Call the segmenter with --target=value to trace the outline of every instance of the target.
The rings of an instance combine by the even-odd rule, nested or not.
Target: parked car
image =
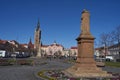
[[[110,55],[106,55],[106,57],[105,55],[106,61],[114,61],[114,57]]]
[[[3,58],[10,58],[11,57],[10,54],[11,53],[9,53],[4,50],[0,50],[0,57]]]
[[[2,50],[0,50],[0,57],[5,57],[6,51]]]
[[[30,57],[29,53],[23,53],[25,54],[20,53],[18,54],[16,54],[16,58],[26,58]]]

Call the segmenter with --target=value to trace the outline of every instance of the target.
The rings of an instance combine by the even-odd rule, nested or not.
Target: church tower
[[[34,43],[34,49],[35,49],[37,53],[37,57],[41,57],[41,35],[40,24],[39,19],[35,30],[34,40],[35,38]]]

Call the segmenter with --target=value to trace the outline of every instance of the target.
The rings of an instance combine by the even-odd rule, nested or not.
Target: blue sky
[[[63,45],[64,47],[69,48],[72,46],[76,46],[77,44],[76,39],[80,33],[80,23],[81,13],[83,9],[87,9],[90,13],[90,30],[92,34],[96,39],[97,42],[99,39],[99,35],[104,32],[109,32],[115,29],[115,27],[119,26],[120,24],[120,0],[0,0],[0,39],[7,40],[16,40],[20,43],[28,43],[28,42],[31,36],[33,44],[34,42],[34,31],[36,27],[38,20],[39,17],[40,21],[40,25],[42,32],[42,43],[45,44],[51,44],[55,41],[58,43]]]

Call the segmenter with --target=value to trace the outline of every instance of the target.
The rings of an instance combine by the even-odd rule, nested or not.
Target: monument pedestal
[[[41,49],[39,47],[39,50],[37,52],[37,56],[35,57],[40,58],[41,58]]]
[[[100,78],[112,77],[112,75],[107,73],[107,72],[102,70],[102,69],[97,67],[96,64],[96,63],[93,56],[94,50],[94,45],[93,47],[94,43],[94,37],[91,35],[79,35],[81,36],[77,38],[78,44],[78,55],[75,65],[73,65],[73,66],[69,68],[64,71],[63,71],[67,76],[72,77],[80,77],[91,78],[95,78],[102,77]]]
[[[106,71],[102,71],[102,69],[97,67],[93,64],[84,64],[86,65],[79,63],[78,64],[76,63],[75,65],[69,68],[64,71],[63,71],[66,75],[70,77],[81,78],[107,78],[112,77],[112,75],[107,73]],[[91,65],[93,66],[88,66]]]
[[[38,52],[36,57],[38,58],[41,58],[41,54],[39,53]]]

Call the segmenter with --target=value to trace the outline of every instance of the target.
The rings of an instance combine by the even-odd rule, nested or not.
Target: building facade
[[[78,54],[78,50],[77,47],[72,46],[70,49],[71,53],[70,57],[71,56],[76,56],[77,58]]]
[[[60,56],[64,55],[63,51],[64,49],[65,48],[61,45],[55,42],[53,44],[49,45],[42,45],[41,47],[42,55],[46,55],[49,56],[47,55],[56,56]]]
[[[119,60],[120,63],[120,43],[119,43],[117,44],[116,44],[112,46],[108,47],[108,51],[109,51],[111,56],[114,56],[115,60]]]
[[[95,48],[95,53],[94,51],[96,58],[103,58],[110,59],[115,61],[119,60],[120,62],[120,43],[114,45],[104,48],[106,47],[103,47]]]

